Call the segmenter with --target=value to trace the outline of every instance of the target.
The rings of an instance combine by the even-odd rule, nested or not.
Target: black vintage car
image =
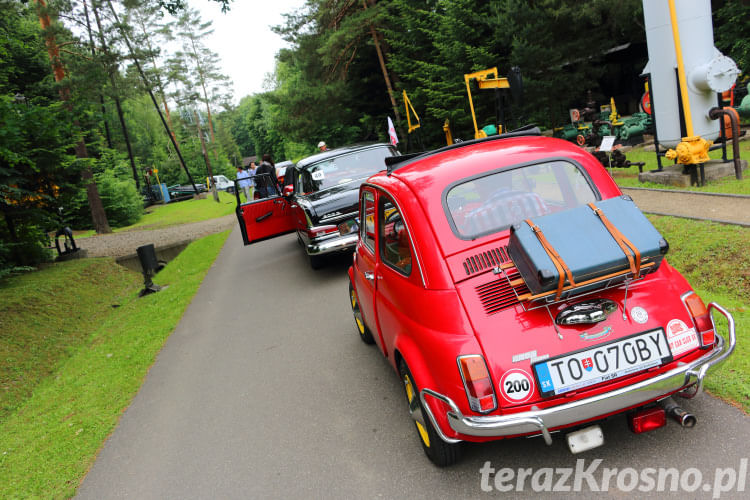
[[[352,250],[358,241],[357,227],[359,187],[371,175],[385,168],[384,158],[399,155],[398,151],[390,144],[357,144],[323,152],[300,160],[296,165],[287,167],[281,192],[278,186],[272,186],[274,194],[269,197],[242,203],[238,193],[236,212],[245,245],[294,231],[306,252],[312,268],[317,269],[323,265],[323,255]],[[272,183],[267,176],[255,176],[256,189]]]

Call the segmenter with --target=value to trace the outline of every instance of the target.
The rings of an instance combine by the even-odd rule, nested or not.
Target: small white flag
[[[398,144],[398,139],[394,125],[389,115],[388,117],[388,132],[390,139],[390,141],[394,146]]]

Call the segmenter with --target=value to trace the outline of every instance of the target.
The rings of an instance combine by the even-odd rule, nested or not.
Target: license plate
[[[592,348],[570,353],[534,364],[533,368],[542,397],[546,397],[565,393],[648,369],[672,361],[672,356],[663,329],[658,329],[609,342]]]

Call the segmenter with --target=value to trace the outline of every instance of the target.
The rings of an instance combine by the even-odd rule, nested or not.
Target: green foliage
[[[81,289],[86,300],[72,303],[62,314],[97,326],[87,330],[89,335],[61,338],[49,310],[41,310],[42,318],[35,314],[39,309],[28,307],[21,318],[20,324],[37,324],[38,328],[23,332],[35,337],[37,343],[48,349],[47,342],[56,342],[69,349],[48,376],[35,372],[29,374],[28,382],[35,386],[29,397],[9,413],[0,424],[0,498],[70,498],[93,463],[97,453],[117,424],[122,413],[135,395],[168,336],[172,333],[227,238],[228,231],[193,242],[155,277],[157,284],[170,286],[157,294],[138,299],[135,285],[139,278],[135,272],[123,277],[115,290],[103,291],[100,298],[90,296],[91,288],[97,285],[106,286],[111,277],[90,275],[98,267],[95,260],[87,259],[81,263],[69,263],[56,273],[58,265],[23,278],[33,294],[35,281],[41,291],[49,288],[45,285],[48,276],[60,285],[57,291],[69,290],[72,297]],[[104,311],[104,298],[118,298],[119,307]],[[110,259],[103,261],[110,267],[117,265]],[[36,302],[32,294],[25,304]],[[0,364],[9,362],[5,357],[0,357]],[[18,284],[15,277],[9,286]],[[86,319],[91,312],[96,318]],[[8,334],[21,333],[11,329]]]
[[[714,1],[714,4],[723,4],[720,8],[716,9],[714,14],[716,46],[726,55],[732,58],[742,72],[746,75],[750,75],[750,3],[737,1],[725,0],[727,1]]]
[[[53,228],[56,220],[54,214],[59,202],[58,198],[77,189],[80,165],[69,153],[73,139],[65,112],[59,104],[43,105],[44,100],[29,102],[17,102],[11,95],[0,96],[0,210],[4,219],[0,222],[0,275],[17,266],[33,266],[48,259],[46,231]]]
[[[143,202],[135,186],[127,158],[121,153],[111,150],[105,150],[104,155],[94,164],[95,178],[105,211],[112,227],[122,227],[136,223],[143,215]],[[84,229],[92,227],[88,216],[87,199],[85,187],[83,187],[73,196],[65,207],[65,212],[70,215],[67,222],[77,229]]]

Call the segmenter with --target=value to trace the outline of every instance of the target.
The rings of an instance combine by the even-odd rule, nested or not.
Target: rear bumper
[[[545,409],[498,416],[464,416],[453,401],[448,397],[427,388],[420,390],[422,405],[441,438],[447,442],[460,441],[448,437],[441,431],[427,402],[427,396],[443,402],[451,409],[445,413],[450,427],[457,433],[468,436],[489,437],[502,437],[527,434],[542,434],[547,444],[551,444],[550,430],[608,415],[659,399],[678,391],[685,397],[692,398],[702,391],[704,380],[710,370],[720,365],[734,351],[736,340],[734,320],[730,313],[714,302],[708,305],[709,311],[716,310],[728,319],[728,341],[717,333],[714,347],[697,360],[687,363],[647,380],[607,393]]]
[[[305,249],[308,255],[320,255],[333,253],[343,251],[352,250],[356,246],[359,235],[357,233],[342,236],[338,236],[320,241],[310,241],[305,244]]]

